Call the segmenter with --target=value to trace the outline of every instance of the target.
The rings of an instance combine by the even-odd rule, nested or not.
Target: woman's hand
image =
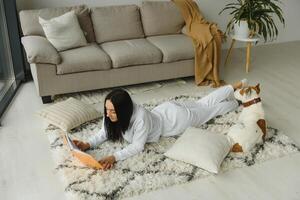
[[[112,155],[113,156],[109,156],[104,158],[100,160],[99,161],[99,162],[103,167],[104,170],[111,169],[114,165],[116,161],[115,157]]]
[[[73,143],[82,151],[84,151],[90,148],[91,147],[89,143],[87,143],[77,140],[73,140]]]

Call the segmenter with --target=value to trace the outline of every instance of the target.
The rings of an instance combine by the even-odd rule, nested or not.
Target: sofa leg
[[[43,96],[41,97],[42,99],[43,104],[45,104],[53,102],[52,98],[50,97],[52,96]]]

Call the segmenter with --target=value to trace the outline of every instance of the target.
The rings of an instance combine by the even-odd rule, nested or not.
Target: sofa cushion
[[[146,1],[142,3],[141,8],[141,16],[143,24],[144,32],[146,36],[173,34],[180,33],[181,30],[185,23],[180,11],[173,2],[169,1],[169,2]]]
[[[96,41],[95,37],[94,30],[92,22],[90,15],[90,11],[89,8],[85,8],[80,12],[76,13],[76,9],[75,12],[78,18],[78,21],[80,25],[81,29],[82,29],[87,41],[90,43],[94,42]]]
[[[70,11],[60,16],[47,20],[43,19],[44,18],[39,17],[39,21],[42,26],[47,39],[48,39],[51,44],[59,51],[85,46],[87,43],[86,39],[82,30],[80,27],[77,17],[74,11]]]
[[[94,34],[93,27],[90,16],[89,9],[85,7],[87,6],[81,5],[79,6],[69,7],[47,8],[38,10],[24,10],[19,12],[20,21],[22,29],[23,35],[27,36],[28,35],[36,35],[45,36],[44,32],[40,24],[39,23],[39,17],[43,17],[42,18],[47,20],[64,14],[72,10],[74,10],[77,16],[79,24],[85,35],[88,42],[94,42],[95,38]]]
[[[28,62],[31,63],[41,63],[58,64],[61,62],[61,58],[54,46],[44,37],[40,36],[26,36],[21,38],[21,41],[23,45],[26,52]]]
[[[111,68],[111,62],[109,57],[97,44],[93,43],[88,46],[78,48],[60,52],[60,55],[62,59],[61,63],[57,65],[57,74],[64,74],[80,72],[96,70],[107,70]]]
[[[156,46],[156,47],[160,49],[163,54],[163,62],[172,62],[180,60],[193,59],[194,57],[194,49],[192,41],[189,37],[182,34],[176,34],[174,35],[169,35],[157,36],[147,37],[148,42],[149,41]]]
[[[139,38],[143,38],[144,35],[140,18],[139,8],[135,5],[126,5],[122,6],[110,6],[104,7],[92,8],[91,12],[91,16],[93,23],[95,32],[96,40],[99,43],[118,40],[130,39]]]
[[[110,42],[105,43],[101,44],[101,46],[105,52],[109,55],[112,61],[112,64],[113,68],[117,68],[122,67],[133,65],[148,64],[160,63],[162,59],[162,55],[159,49],[158,49],[153,45],[149,43],[146,39],[133,39],[131,40],[126,40]]]

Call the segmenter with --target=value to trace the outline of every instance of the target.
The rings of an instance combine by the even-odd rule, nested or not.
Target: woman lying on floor
[[[116,141],[121,141],[124,139],[130,143],[127,147],[104,158],[99,161],[105,169],[109,169],[113,167],[116,161],[122,160],[126,159],[143,151],[145,143],[150,142],[157,142],[161,135],[165,137],[178,135],[184,132],[190,126],[196,127],[205,123],[216,116],[224,114],[237,108],[238,104],[234,97],[234,90],[246,86],[247,80],[245,79],[232,85],[223,86],[206,96],[197,101],[187,101],[182,103],[172,102],[165,102],[157,106],[150,111],[147,110],[141,106],[132,102],[131,98],[125,90],[119,89],[114,90],[107,95],[105,99],[103,124],[101,129],[94,137],[90,138],[88,142],[84,142],[76,140],[73,142],[83,151],[100,144],[107,140]]]

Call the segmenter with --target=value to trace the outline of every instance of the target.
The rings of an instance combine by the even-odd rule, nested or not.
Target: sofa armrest
[[[21,41],[23,45],[27,55],[27,59],[29,63],[45,63],[54,64],[56,65],[61,63],[61,57],[57,51],[54,47],[45,37],[39,36],[26,36],[21,38]]]

